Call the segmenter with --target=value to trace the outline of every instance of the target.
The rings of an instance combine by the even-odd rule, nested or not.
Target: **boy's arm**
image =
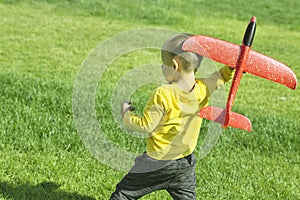
[[[148,133],[152,132],[157,126],[161,120],[165,112],[165,99],[158,89],[151,95],[151,96],[145,108],[144,107],[143,115],[139,116],[129,110],[128,111],[124,113],[123,119],[123,123],[126,128],[139,132]]]
[[[234,74],[234,69],[228,66],[224,66],[218,71],[212,74],[207,78],[201,79],[206,85],[207,86],[208,94],[210,94],[214,92],[214,91],[218,89],[222,86],[227,82],[232,79],[232,78]]]

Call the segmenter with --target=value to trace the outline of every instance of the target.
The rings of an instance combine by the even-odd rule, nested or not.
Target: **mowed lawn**
[[[208,35],[226,40],[237,44],[241,43],[244,31],[249,20],[254,14],[257,18],[258,26],[253,45],[254,50],[272,57],[286,64],[300,77],[300,31],[299,0],[273,1],[262,0],[258,2],[230,0],[222,1],[173,1],[169,0],[141,1],[120,1],[72,0],[68,1],[44,0],[37,1],[0,0],[0,7],[0,158],[0,199],[10,200],[29,199],[108,199],[118,182],[127,172],[114,169],[100,161],[86,148],[74,123],[73,98],[74,86],[82,64],[92,50],[104,41],[124,31],[153,27],[182,32]],[[197,167],[197,199],[300,199],[300,126],[299,89],[294,91],[282,85],[245,73],[238,91],[233,110],[247,116],[252,122],[253,132],[249,133],[231,128],[224,130],[210,153],[203,159],[198,158]],[[144,139],[131,136],[121,129],[112,115],[111,101],[116,84],[130,69],[147,64],[160,64],[160,55],[158,49],[140,49],[117,58],[103,74],[95,98],[98,121],[107,137],[123,150],[139,153],[143,152],[145,147]],[[150,85],[137,90],[132,98],[138,112],[141,111],[154,86]],[[196,154],[200,151],[202,143],[209,129],[209,121],[204,121]],[[171,199],[165,191],[159,191],[141,199]],[[226,95],[230,84],[225,87]],[[148,74],[140,74],[147,79]]]

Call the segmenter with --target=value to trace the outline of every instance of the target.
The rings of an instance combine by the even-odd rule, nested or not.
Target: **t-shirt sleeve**
[[[148,101],[143,111],[143,115],[141,116],[136,115],[134,112],[128,111],[125,114],[123,118],[123,123],[126,128],[139,132],[148,133],[152,132],[158,125],[162,118],[167,108],[166,97],[162,88],[158,88],[153,92]]]
[[[207,78],[205,78],[201,79],[202,83],[203,81],[207,87],[207,91],[208,95],[209,95],[222,86],[227,82],[232,79],[234,73],[233,69],[227,66],[225,66],[218,71],[212,74]]]

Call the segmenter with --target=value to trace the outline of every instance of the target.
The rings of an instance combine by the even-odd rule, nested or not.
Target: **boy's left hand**
[[[121,108],[121,113],[123,118],[125,114],[128,110],[131,111],[135,110],[135,109],[131,104],[131,102],[124,102]]]

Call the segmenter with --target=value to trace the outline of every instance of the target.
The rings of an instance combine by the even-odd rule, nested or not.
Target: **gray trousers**
[[[154,159],[150,157],[144,152],[142,155],[136,158],[136,162],[128,174],[117,184],[115,192],[111,195],[110,200],[133,200],[138,199],[145,195],[158,190],[166,190],[170,194],[173,199],[178,200],[192,200],[196,199],[196,191],[195,193],[196,183],[195,168],[196,162],[195,158],[193,154],[184,158],[172,161],[159,161]]]

